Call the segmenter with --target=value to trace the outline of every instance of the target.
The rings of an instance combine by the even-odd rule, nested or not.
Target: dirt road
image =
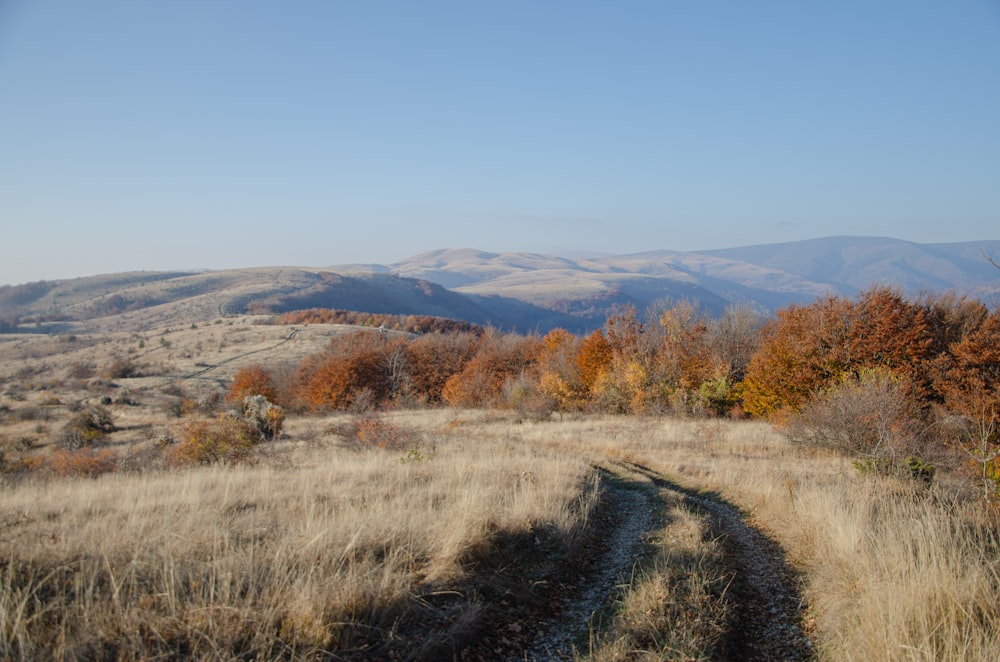
[[[478,645],[464,652],[461,659],[566,660],[585,655],[599,631],[601,619],[611,616],[630,587],[630,581],[648,548],[646,542],[655,535],[666,495],[683,502],[689,510],[704,519],[708,536],[720,543],[729,580],[723,596],[727,616],[724,635],[709,648],[712,660],[813,660],[814,647],[802,625],[805,604],[798,591],[796,575],[785,559],[781,548],[756,527],[736,507],[716,496],[686,489],[647,467],[627,462],[611,462],[599,468],[604,476],[605,494],[590,535],[574,563],[553,568],[550,576],[536,582],[533,599],[512,604],[494,613],[489,633]]]

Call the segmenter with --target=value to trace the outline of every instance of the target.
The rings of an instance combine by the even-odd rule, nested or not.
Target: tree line
[[[441,406],[515,409],[540,418],[555,412],[598,412],[624,414],[672,414],[762,418],[786,425],[795,438],[860,453],[876,468],[895,469],[916,456],[931,456],[945,447],[960,448],[988,474],[994,470],[1000,396],[1000,312],[986,308],[981,302],[953,294],[905,298],[893,289],[877,287],[852,298],[831,295],[803,305],[789,305],[767,320],[747,307],[734,307],[713,318],[687,300],[640,316],[632,306],[610,315],[601,329],[582,337],[558,328],[543,335],[392,321],[393,328],[438,330],[413,337],[363,331],[334,337],[325,351],[305,358],[295,369],[280,376],[260,365],[237,374],[232,390],[244,395],[262,390],[285,407],[300,411],[399,406]],[[281,321],[348,321],[346,314],[309,311]]]

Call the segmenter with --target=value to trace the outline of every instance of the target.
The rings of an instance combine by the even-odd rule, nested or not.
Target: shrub
[[[243,402],[248,396],[262,396],[271,402],[276,402],[276,392],[271,375],[261,365],[253,365],[248,367],[240,369],[235,375],[226,396],[227,402]]]
[[[505,335],[491,329],[483,337],[473,358],[466,363],[461,371],[448,379],[442,393],[445,403],[455,407],[494,407],[508,404],[504,390],[508,383],[521,379],[534,371],[536,357],[542,346],[540,339],[529,336]]]
[[[401,342],[384,338],[379,334],[370,332],[362,332],[333,338],[327,351],[320,355],[307,358],[299,368],[297,395],[306,407],[313,409],[331,408],[336,409],[350,409],[361,392],[368,392],[378,404],[387,401],[393,394],[393,382],[389,359],[391,347]]]
[[[414,445],[414,433],[387,420],[383,413],[377,409],[368,393],[362,392],[352,408],[352,414],[349,420],[332,426],[330,432],[340,435],[350,442],[354,442],[369,448],[396,449]]]
[[[260,435],[253,427],[240,417],[227,413],[222,413],[213,421],[194,421],[185,425],[180,436],[182,440],[167,448],[167,463],[173,466],[180,466],[196,464],[239,464],[247,461],[253,456],[254,447],[260,442]]]
[[[816,395],[805,406],[802,412],[789,421],[789,436],[794,441],[817,445],[865,458],[864,464],[878,473],[904,473],[904,453],[913,449],[915,443],[913,406],[906,396],[903,381],[884,370],[864,370],[858,375],[844,376],[835,384]]]
[[[698,393],[699,408],[718,416],[723,416],[732,411],[739,403],[738,390],[734,388],[726,377],[721,377],[705,381],[700,385]]]
[[[102,377],[106,379],[122,379],[140,376],[138,368],[136,364],[126,357],[115,357],[102,373]]]
[[[74,362],[68,367],[67,376],[72,379],[79,379],[84,380],[93,378],[96,372],[94,368],[91,364],[82,362]]]
[[[107,408],[101,405],[91,405],[74,414],[63,430],[62,446],[68,450],[75,450],[92,445],[101,439],[107,434],[116,431],[111,413]]]
[[[535,381],[522,376],[507,383],[504,389],[507,405],[517,411],[519,417],[531,420],[541,421],[549,419],[557,407],[557,400],[538,386]]]
[[[117,459],[111,449],[80,448],[76,450],[55,449],[43,466],[54,475],[62,477],[93,477],[117,470]]]
[[[271,402],[263,395],[251,395],[243,398],[242,409],[243,420],[256,431],[262,440],[274,440],[280,436],[285,418],[285,413],[283,408]]]

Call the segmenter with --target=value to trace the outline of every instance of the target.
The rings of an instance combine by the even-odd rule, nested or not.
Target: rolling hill
[[[695,301],[714,314],[733,304],[748,305],[769,313],[792,302],[806,302],[829,293],[850,296],[875,284],[898,288],[905,293],[953,291],[995,304],[1000,296],[1000,273],[984,256],[1000,254],[1000,241],[922,244],[886,238],[836,237],[806,241],[694,252],[661,250],[629,255],[571,258],[523,252],[493,253],[470,249],[441,249],[386,265],[354,264],[323,268],[268,267],[206,272],[135,272],[0,287],[0,331],[61,332],[141,329],[160,324],[189,324],[232,315],[270,314],[315,307],[336,308],[375,313],[433,315],[523,331],[545,331],[558,326],[580,333],[600,326],[613,309],[631,304],[641,309],[683,299]]]

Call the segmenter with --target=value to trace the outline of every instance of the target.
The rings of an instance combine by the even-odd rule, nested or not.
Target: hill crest
[[[822,239],[704,251],[656,250],[633,254],[573,258],[529,252],[488,252],[470,248],[432,250],[392,264],[351,264],[324,268],[268,267],[201,272],[132,272],[0,287],[0,331],[34,325],[35,330],[53,332],[77,329],[141,328],[164,322],[185,324],[245,313],[272,314],[313,307],[339,308],[374,313],[432,315],[522,331],[544,331],[559,326],[581,333],[600,326],[613,310],[630,304],[641,310],[681,299],[693,300],[715,314],[732,304],[748,305],[768,313],[793,302],[806,302],[829,293],[849,296],[874,285],[891,286],[911,295],[928,291],[954,291],[995,305],[1000,297],[1000,273],[985,257],[1000,255],[1000,241],[924,244],[878,237],[833,237]]]

